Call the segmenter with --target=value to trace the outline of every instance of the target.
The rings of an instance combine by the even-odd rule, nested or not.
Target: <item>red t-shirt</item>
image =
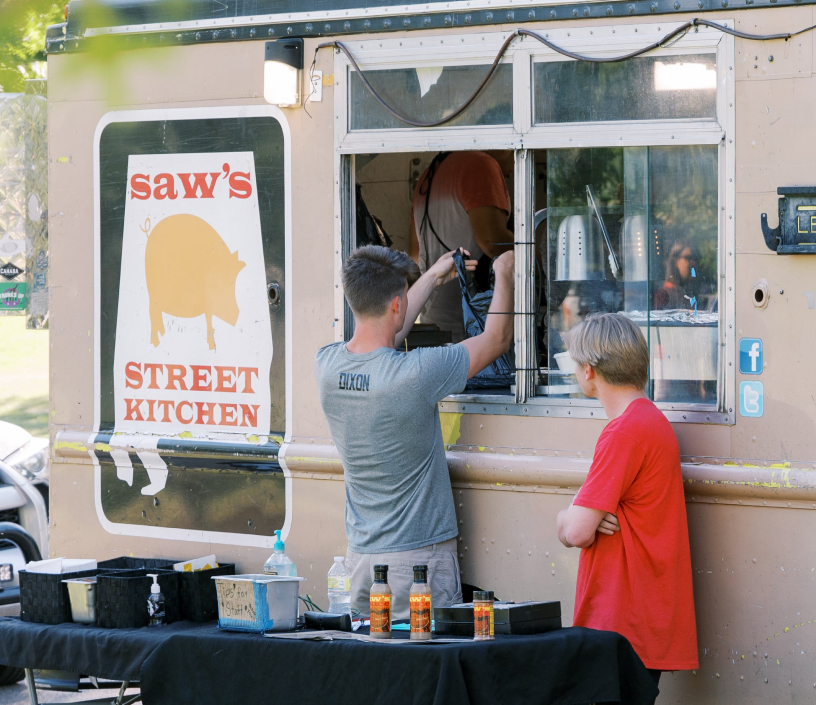
[[[632,401],[621,416],[609,423],[598,440],[592,464],[586,480],[573,504],[616,514],[622,529],[611,536],[598,533],[593,544],[581,551],[578,574],[574,618],[574,625],[617,632],[626,637],[648,668],[668,671],[698,668],[696,628],[687,520],[681,474],[679,446],[673,430],[664,415],[647,398]]]

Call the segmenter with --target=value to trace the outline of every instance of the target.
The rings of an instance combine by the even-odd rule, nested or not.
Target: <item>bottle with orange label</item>
[[[474,591],[473,595],[474,617],[474,640],[490,640],[494,639],[494,633],[493,629],[494,621],[494,617],[493,613],[494,603],[492,592],[484,591]]]
[[[386,639],[391,639],[391,606],[392,592],[387,581],[388,565],[374,565],[374,582],[370,591],[370,634],[371,638]]]
[[[410,612],[410,640],[431,640],[431,591],[427,581],[427,565],[413,566],[414,576],[414,581],[409,594]]]

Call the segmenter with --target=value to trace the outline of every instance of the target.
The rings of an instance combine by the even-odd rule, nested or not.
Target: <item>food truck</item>
[[[49,223],[51,258],[51,555],[81,557],[139,556],[185,558],[214,553],[243,572],[259,572],[279,530],[312,598],[325,601],[326,572],[345,549],[343,470],[319,403],[312,362],[320,346],[350,338],[354,324],[339,281],[342,260],[373,233],[399,250],[409,250],[411,199],[418,180],[439,151],[511,150],[515,166],[508,183],[516,266],[514,377],[505,387],[466,390],[439,403],[459,527],[461,580],[511,600],[561,600],[565,624],[570,625],[579,553],[558,543],[554,520],[581,486],[606,419],[599,402],[581,397],[561,335],[591,312],[623,312],[640,326],[651,350],[649,394],[672,424],[680,443],[692,557],[700,668],[663,677],[659,703],[801,703],[816,697],[815,547],[808,538],[816,511],[816,410],[811,352],[816,345],[816,181],[812,119],[816,97],[813,32],[813,4],[808,0],[646,0],[624,1],[464,0],[383,6],[359,0],[158,3],[145,0],[70,0],[64,23],[48,29]],[[445,332],[425,326],[408,345],[445,343]]]

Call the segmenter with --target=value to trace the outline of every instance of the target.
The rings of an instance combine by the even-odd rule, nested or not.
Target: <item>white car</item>
[[[18,471],[39,489],[48,507],[48,491],[50,472],[49,438],[35,437],[21,427],[4,421],[0,421],[0,459]]]
[[[10,423],[0,421],[0,615],[14,615],[20,612],[19,572],[28,562],[48,555],[48,497],[50,460],[48,439],[36,438],[20,427]],[[24,675],[22,669],[0,666],[0,686],[21,680]]]

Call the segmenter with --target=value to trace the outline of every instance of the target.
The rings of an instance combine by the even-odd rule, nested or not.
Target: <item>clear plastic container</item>
[[[294,630],[297,626],[299,585],[305,578],[297,577],[274,576],[262,574],[245,574],[232,576],[215,576],[219,615],[218,628],[230,631],[256,632],[273,631],[273,632]]]
[[[148,574],[148,577],[153,577],[153,583],[151,586],[151,593],[148,598],[148,627],[158,627],[166,625],[165,598],[160,589],[158,582],[158,574]]]
[[[328,573],[328,597],[329,603],[328,612],[334,614],[351,614],[351,575],[345,564],[343,556],[334,556],[334,563]]]
[[[284,542],[280,538],[281,531],[276,529],[277,540],[273,546],[273,554],[268,558],[263,567],[264,574],[291,577],[297,577],[297,571],[296,564],[286,555]]]

